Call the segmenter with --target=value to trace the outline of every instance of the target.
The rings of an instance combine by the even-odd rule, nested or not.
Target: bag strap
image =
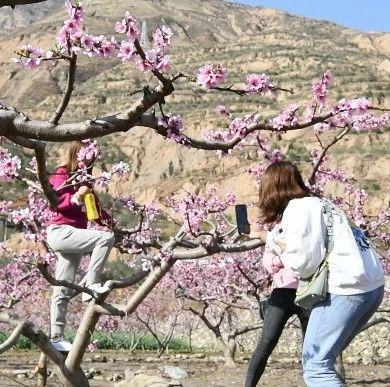
[[[334,223],[333,214],[333,205],[329,200],[325,199],[323,199],[323,211],[325,220],[326,228],[325,244],[326,252],[326,260],[329,253],[333,248],[334,242],[334,232],[333,227]]]

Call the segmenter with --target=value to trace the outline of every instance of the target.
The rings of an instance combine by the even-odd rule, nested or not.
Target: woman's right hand
[[[81,186],[80,186],[76,193],[76,195],[78,199],[82,199],[84,196],[86,194],[90,192],[92,192],[91,191],[90,187],[83,185]]]

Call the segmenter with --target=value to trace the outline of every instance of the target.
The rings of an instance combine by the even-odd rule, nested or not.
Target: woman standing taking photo
[[[80,168],[85,166],[78,160],[79,153],[85,145],[81,142],[74,142],[70,147],[66,163],[56,169],[55,173],[50,178],[50,183],[57,192],[59,199],[59,203],[56,209],[52,214],[52,218],[47,227],[47,242],[51,249],[57,253],[55,276],[56,280],[65,280],[73,283],[83,254],[90,254],[90,260],[86,275],[86,286],[100,294],[109,291],[99,283],[101,274],[109,254],[115,242],[114,233],[106,231],[87,229],[88,220],[83,205],[85,195],[92,192],[91,185],[84,183],[74,184],[74,177],[80,172]],[[68,288],[60,286],[54,286],[50,311],[51,319],[51,334],[52,342],[56,349],[63,352],[68,352],[72,344],[64,339],[64,331],[66,323],[66,315],[70,298],[72,291]],[[97,197],[94,193],[97,204],[98,214],[97,223],[101,225],[110,220],[108,214],[101,209]],[[94,157],[83,162],[90,173],[94,162]],[[82,297],[83,301],[88,301],[93,297],[83,292]]]
[[[305,382],[310,387],[343,387],[344,383],[334,367],[335,360],[365,325],[381,304],[384,292],[384,272],[378,256],[371,247],[369,242],[361,231],[353,230],[343,211],[327,201],[327,205],[331,207],[333,222],[332,226],[333,236],[332,246],[327,252],[327,224],[324,213],[324,199],[312,193],[305,185],[301,175],[296,166],[290,162],[283,161],[270,164],[262,177],[259,196],[259,204],[262,220],[266,223],[280,222],[280,232],[260,233],[269,248],[280,257],[283,266],[292,270],[301,278],[308,278],[313,275],[327,254],[328,266],[328,292],[325,300],[315,305],[311,313],[303,345],[302,358]]]
[[[273,277],[272,292],[268,300],[260,339],[249,362],[247,374],[245,383],[245,387],[255,387],[259,381],[265,369],[269,357],[277,344],[287,322],[291,316],[297,315],[301,324],[302,332],[302,336],[304,337],[310,314],[310,311],[304,309],[294,304],[299,277],[292,270],[284,267],[279,257],[266,245],[262,260],[264,268]],[[280,224],[277,224],[270,233],[280,233]],[[256,237],[256,235],[251,234],[251,237]]]

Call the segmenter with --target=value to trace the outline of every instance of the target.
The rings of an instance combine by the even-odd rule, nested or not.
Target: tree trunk
[[[47,358],[44,352],[41,352],[39,361],[36,369],[37,379],[37,387],[46,387],[47,385],[47,376],[48,378],[47,369]]]
[[[236,366],[235,357],[237,346],[236,338],[234,337],[229,337],[228,341],[225,347],[224,355],[225,359],[225,365],[231,367]]]

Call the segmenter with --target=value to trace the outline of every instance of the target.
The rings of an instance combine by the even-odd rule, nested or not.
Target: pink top
[[[284,267],[278,255],[273,252],[266,243],[265,250],[263,256],[263,265],[267,272],[272,275],[273,279],[273,288],[285,288],[296,289],[298,286],[299,277],[293,270]],[[280,229],[280,225],[276,225],[272,232],[275,232],[275,230],[278,226]]]
[[[52,219],[47,223],[47,227],[52,224],[61,225],[69,225],[78,228],[85,229],[87,228],[88,220],[86,214],[82,209],[82,206],[78,205],[74,202],[70,200],[76,192],[79,187],[74,185],[63,188],[59,188],[65,184],[70,177],[70,175],[66,168],[62,166],[56,169],[55,173],[49,178],[49,182],[57,192],[59,199],[59,204],[56,211],[52,211]],[[100,211],[100,206],[97,200],[97,206],[100,213],[100,217],[97,221],[100,225],[102,221],[110,221],[111,218],[104,210]]]

